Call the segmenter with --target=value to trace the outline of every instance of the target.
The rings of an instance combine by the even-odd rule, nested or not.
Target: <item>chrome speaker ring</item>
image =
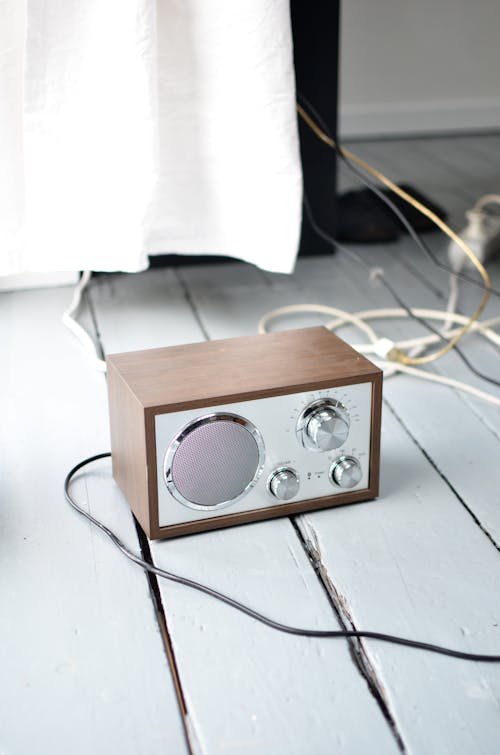
[[[250,421],[239,415],[223,412],[213,412],[199,416],[189,422],[175,435],[166,452],[163,464],[163,478],[170,493],[177,501],[189,508],[201,511],[212,511],[225,508],[239,501],[254,487],[261,475],[265,461],[265,448],[263,439],[260,432]],[[187,497],[178,487],[182,487],[176,479],[176,455],[193,433],[210,426],[217,426],[213,423],[233,423],[244,430],[253,441],[254,447],[250,443],[252,453],[255,452],[255,461],[248,470],[242,485],[234,485],[239,491],[233,496],[211,504],[200,503]],[[246,436],[240,436],[247,440]],[[236,435],[238,431],[235,426]]]

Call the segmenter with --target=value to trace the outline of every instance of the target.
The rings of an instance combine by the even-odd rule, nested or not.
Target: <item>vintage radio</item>
[[[146,534],[153,538],[164,538],[370,499],[378,494],[382,372],[323,326],[296,330],[112,355],[107,359],[113,474]]]

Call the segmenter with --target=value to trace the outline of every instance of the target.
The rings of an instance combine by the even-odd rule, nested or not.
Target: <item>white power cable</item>
[[[492,205],[500,205],[500,195],[494,194],[488,194],[479,198],[471,209],[467,210],[465,214],[467,224],[460,232],[459,236],[473,251],[476,257],[483,265],[500,250],[500,213],[485,209]],[[460,272],[465,265],[470,266],[470,260],[455,239],[448,244],[448,262],[455,272]]]
[[[473,209],[476,211],[480,211],[486,206],[490,204],[495,204],[500,205],[500,194],[486,194],[481,197],[476,203]]]
[[[369,338],[369,343],[356,344],[352,347],[361,353],[372,355],[383,370],[386,378],[397,373],[405,373],[416,377],[445,385],[466,392],[492,404],[500,407],[500,399],[469,384],[420,369],[384,359],[392,348],[412,348],[418,354],[428,346],[439,341],[439,336],[434,334],[393,342],[378,336],[366,320],[409,317],[408,312],[402,308],[381,308],[352,313],[331,306],[315,304],[286,305],[271,311],[262,317],[258,325],[259,333],[267,333],[269,324],[276,318],[298,313],[321,314],[331,315],[336,318],[325,324],[332,331],[349,324],[354,325]],[[106,372],[106,362],[99,357],[95,344],[87,332],[76,320],[75,316],[81,304],[83,292],[88,285],[91,277],[91,271],[85,271],[75,287],[72,300],[67,310],[63,313],[62,322],[81,342],[96,368],[102,372]],[[451,324],[462,325],[468,322],[468,318],[453,311],[456,305],[450,293],[447,311],[436,310],[424,308],[411,308],[412,315],[423,318],[444,321],[445,325],[441,334],[447,338],[452,338],[458,330],[450,330]],[[486,321],[479,321],[472,324],[470,331],[478,333],[500,347],[500,335],[491,328],[500,323],[500,316]]]
[[[425,308],[411,308],[411,313],[417,317],[433,320],[445,320],[450,319],[452,323],[460,325],[465,324],[469,318],[460,314]],[[356,320],[363,320],[405,318],[409,317],[408,312],[402,308],[382,308],[362,311],[355,314]],[[474,322],[470,329],[471,333],[478,333],[500,347],[500,335],[491,329],[500,323],[500,317],[496,317],[489,320]],[[398,348],[407,348],[432,345],[440,340],[440,336],[436,334],[430,334],[424,336],[398,341],[393,345]],[[326,327],[333,330],[347,323],[343,318],[327,322]],[[361,344],[353,347],[365,353],[372,353],[373,350],[371,344]],[[448,339],[454,336],[460,329],[441,334]],[[354,317],[349,314],[349,318]]]
[[[326,323],[325,327],[334,330],[348,324],[353,324],[370,337],[370,343],[356,344],[352,347],[361,353],[375,355],[375,361],[384,371],[384,376],[389,377],[397,372],[406,373],[418,378],[442,384],[470,394],[500,408],[500,398],[479,389],[469,384],[407,365],[381,358],[388,355],[393,348],[415,348],[419,350],[439,340],[440,336],[435,334],[409,339],[395,343],[385,338],[379,338],[373,329],[365,320],[409,317],[409,313],[404,308],[384,308],[361,311],[354,314],[323,305],[312,305],[302,304],[278,308],[267,313],[259,320],[258,329],[260,333],[268,333],[268,326],[274,319],[287,315],[301,313],[312,313],[335,314],[336,318]],[[412,308],[411,313],[418,317],[460,324],[467,322],[469,318],[459,314],[446,311],[422,308]],[[470,330],[483,336],[500,347],[500,335],[491,329],[500,322],[500,316],[486,321],[473,323]],[[448,331],[442,335],[448,338],[452,337],[456,331]]]
[[[485,208],[491,205],[500,205],[500,194],[485,194],[478,199],[472,209],[466,212],[468,224],[461,233],[462,238],[472,246],[480,261],[484,264],[493,251],[498,248],[500,240],[500,221],[498,215],[488,213]],[[448,255],[449,263],[453,271],[449,278],[449,294],[447,306],[447,312],[453,313],[457,310],[459,287],[458,273],[459,275],[468,261],[466,256],[456,243],[450,242],[448,249]],[[445,333],[450,328],[450,321],[447,319],[441,332]]]
[[[258,333],[266,333],[268,324],[274,319],[291,314],[302,313],[321,314],[332,315],[340,319],[340,324],[345,324],[350,323],[356,326],[360,330],[365,333],[373,344],[377,343],[379,338],[372,328],[362,318],[357,315],[349,313],[343,310],[329,306],[316,304],[302,304],[285,306],[275,309],[265,314],[258,323]]]
[[[381,339],[366,320],[408,317],[408,312],[402,308],[391,308],[367,310],[353,314],[334,307],[316,304],[286,305],[268,313],[259,321],[258,330],[262,333],[267,332],[269,324],[276,318],[299,313],[327,314],[336,317],[325,325],[333,331],[344,325],[350,324],[355,326],[368,337],[369,343],[357,344],[353,346],[358,352],[373,355],[387,378],[397,373],[405,373],[423,379],[439,383],[471,394],[500,408],[500,399],[475,387],[457,380],[384,359],[392,348],[412,348],[419,352],[440,339],[434,334],[404,340],[394,343],[388,339]],[[62,317],[63,323],[80,341],[89,355],[95,367],[102,372],[106,372],[106,362],[99,357],[95,344],[87,332],[76,320],[75,316],[81,304],[82,296],[91,278],[91,272],[85,270],[74,290],[72,301]],[[410,311],[417,317],[444,321],[448,329],[442,334],[447,338],[451,338],[458,331],[448,330],[451,324],[463,325],[469,318],[451,311],[445,311],[422,308],[415,308]],[[471,332],[476,332],[488,339],[496,345],[500,347],[500,335],[491,329],[500,322],[500,316],[487,321],[472,323]]]
[[[485,392],[469,384],[424,370],[399,363],[383,361],[376,362],[384,371],[384,376],[386,368],[391,371],[406,373],[416,377],[448,386],[470,394],[496,406],[500,407],[500,397],[493,396],[492,394]]]
[[[446,334],[449,330],[452,323],[452,319],[451,315],[455,314],[458,304],[459,287],[458,276],[452,272],[449,276],[449,292],[446,310],[448,315],[441,330],[441,333],[446,336]],[[463,265],[460,265],[460,270],[457,270],[458,273],[462,269]]]
[[[285,315],[303,313],[311,313],[336,314],[337,318],[326,323],[325,327],[334,330],[346,324],[354,324],[361,330],[369,335],[371,344],[360,344],[352,347],[369,354],[373,351],[372,344],[378,343],[379,337],[371,327],[365,322],[366,320],[404,318],[409,316],[406,310],[402,308],[379,308],[360,311],[354,314],[336,308],[320,305],[301,304],[282,307],[273,310],[265,314],[258,323],[258,333],[266,333],[269,324],[274,320]],[[496,345],[500,347],[500,334],[493,331],[492,327],[500,324],[500,316],[489,320],[474,322],[470,329],[471,333],[478,332]],[[435,334],[428,335],[399,341],[394,344],[397,348],[404,348],[430,345],[440,340],[439,336]],[[411,308],[412,314],[421,318],[437,320],[446,320],[451,314],[441,310],[425,308]],[[457,325],[464,325],[470,318],[453,312],[450,320]],[[452,337],[458,330],[449,332],[445,337]]]
[[[64,312],[62,316],[62,322],[76,337],[84,347],[90,358],[95,368],[106,373],[106,362],[99,355],[95,344],[85,329],[76,321],[76,314],[81,304],[82,297],[83,293],[89,282],[91,277],[91,271],[84,271],[73,292],[73,297],[69,306]]]

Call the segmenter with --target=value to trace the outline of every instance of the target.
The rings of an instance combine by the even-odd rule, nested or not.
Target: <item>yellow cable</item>
[[[432,211],[401,188],[377,169],[373,167],[348,149],[342,148],[342,153],[363,170],[376,178],[405,201],[427,217],[461,248],[481,275],[485,286],[485,290],[479,306],[469,320],[445,346],[429,355],[418,357],[409,357],[399,349],[394,349],[389,355],[390,359],[407,365],[428,363],[436,360],[448,353],[461,339],[479,318],[485,308],[490,296],[491,280],[489,275],[485,268],[466,242]],[[321,141],[337,151],[338,148],[336,142],[324,132],[312,117],[297,103],[296,107],[300,116]]]

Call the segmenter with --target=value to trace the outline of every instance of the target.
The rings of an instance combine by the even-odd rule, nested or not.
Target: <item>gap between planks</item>
[[[401,745],[402,740],[398,732],[396,737],[395,734],[394,729],[389,726],[388,730],[392,736],[399,751],[404,751]],[[183,285],[183,292],[186,300],[192,311],[192,309],[196,307],[194,297],[186,295],[187,288]],[[365,675],[360,672],[359,664],[355,664],[354,668],[357,674],[359,674],[365,683],[368,681]],[[302,541],[299,538],[299,545],[307,560],[309,561],[306,550]],[[198,318],[202,319],[198,310],[194,313],[196,321],[199,322]],[[386,713],[387,712],[381,711],[382,715],[387,724],[388,719]],[[331,600],[328,598],[328,603],[330,610],[332,609]],[[373,695],[373,686],[368,685],[369,690]],[[380,710],[380,699],[376,699],[379,709]],[[315,572],[314,577],[318,581],[318,576]],[[323,589],[320,579],[318,583]],[[298,533],[294,533],[296,539]],[[231,270],[228,276],[232,275]],[[203,332],[206,329],[202,326]],[[262,286],[263,281],[260,282]]]
[[[384,404],[406,432],[418,449],[444,481],[450,490],[472,519],[477,526],[483,533],[489,542],[493,545],[496,550],[500,552],[500,546],[492,535],[481,522],[474,512],[473,512],[464,499],[458,492],[445,473],[441,470],[439,466],[418,441],[401,417],[388,400],[384,399]]]
[[[318,538],[314,536],[315,532],[311,525],[308,530],[313,533],[314,544],[301,528],[301,516],[297,515],[289,518],[299,541],[310,561],[336,617],[343,628],[347,630],[356,630],[360,629],[355,622],[346,599],[342,597],[322,560]],[[394,714],[391,708],[390,701],[383,683],[379,677],[361,638],[348,637],[344,639],[349,648],[353,662],[361,675],[365,679],[368,689],[375,699],[394,736],[397,745],[402,753],[408,752]]]
[[[353,663],[365,681],[369,691],[373,696],[394,737],[397,746],[403,755],[408,752],[402,734],[399,730],[382,682],[378,677],[376,670],[371,662],[362,642],[350,637],[347,641]],[[304,536],[297,522],[297,517],[287,517],[295,531],[299,545],[305,552],[324,591],[334,614],[344,629],[356,628],[345,603],[338,599],[339,594],[321,562],[319,551],[314,550]],[[191,293],[187,282],[179,272],[174,270],[187,302],[191,308],[203,334],[207,340],[211,340],[201,313],[198,309],[195,298]],[[264,284],[271,285],[268,276],[262,275]]]
[[[302,280],[300,276],[298,280],[290,278],[290,285],[283,288],[280,295],[285,298],[283,291],[285,290],[285,294],[291,295],[291,298],[296,300],[297,294],[301,291],[308,290],[309,286],[307,285],[304,287],[302,284]],[[201,301],[203,311],[203,303],[205,306],[205,315],[210,321],[210,317],[214,318],[214,313],[211,309],[210,302],[207,301],[206,296],[201,290],[200,292],[202,296]],[[406,428],[398,421],[397,417],[393,417],[395,423],[400,427],[401,433],[405,435],[408,439],[410,443],[414,446],[414,440],[411,435],[409,435]],[[442,475],[438,471],[433,465],[429,465],[429,459],[424,455],[420,454],[420,458],[425,462],[429,469],[432,469],[434,476],[438,472],[440,478],[442,479]],[[447,486],[450,494],[450,499],[456,501],[457,497],[454,490],[449,488],[448,484]],[[342,289],[346,297],[348,294],[343,287]],[[473,673],[467,672],[467,676],[473,676]],[[230,304],[232,300],[228,297],[228,303]],[[243,304],[242,308],[245,313],[245,305]],[[475,523],[471,523],[473,529],[475,527]],[[248,322],[246,322],[246,328],[248,328]],[[464,512],[467,519],[467,512]],[[250,292],[253,297],[254,292]],[[322,268],[321,263],[318,267]],[[300,326],[295,324],[296,328]],[[486,546],[489,548],[490,543]],[[278,292],[278,288],[274,289]],[[281,303],[287,303],[286,302],[279,302]],[[250,311],[251,307],[247,310]],[[390,667],[388,671],[391,671]],[[287,291],[284,289],[289,289]],[[481,533],[482,538],[483,533]],[[410,662],[410,666],[412,665]],[[275,280],[275,278],[272,279]],[[424,662],[425,665],[425,659]]]
[[[347,638],[344,640],[348,645],[352,660],[359,673],[365,681],[369,691],[374,698],[391,731],[400,752],[404,754],[408,752],[402,733],[399,728],[383,683],[378,674],[361,639]],[[293,528],[300,546],[309,560],[332,609],[334,615],[344,629],[358,629],[349,610],[347,601],[340,598],[340,594],[322,561],[320,550],[310,542],[300,528],[300,515],[287,517]],[[190,292],[187,281],[176,270],[176,274],[187,301],[191,307],[206,339],[211,340],[207,329],[204,324],[202,314],[198,309],[195,298]],[[272,285],[268,277],[264,275],[264,284]]]
[[[494,444],[498,442],[500,429],[495,423],[495,415],[486,411],[484,403],[462,392],[453,390],[457,406],[462,404],[480,424],[481,428],[494,438]],[[409,282],[419,294],[423,306],[435,307],[436,303],[432,297],[432,290],[415,282],[411,284],[404,272],[406,269],[398,256],[393,262],[392,273],[392,282],[407,291]],[[430,366],[430,370],[462,379],[483,387],[484,383],[463,367],[457,356],[449,355],[442,361]],[[397,393],[398,384],[391,381],[409,381],[403,376],[391,378],[390,391],[385,391],[386,404],[397,413],[397,407],[399,400]],[[389,326],[392,331],[392,336],[395,340],[404,335],[411,335],[417,325],[407,319],[404,326],[398,325],[397,321],[390,322]],[[359,286],[360,274],[352,269],[342,257],[337,262],[338,267],[351,280],[354,287]],[[387,306],[384,293],[380,294],[376,289],[370,289],[370,306]],[[489,532],[491,527],[495,527],[494,522],[489,526],[482,521],[479,511],[471,512],[472,516],[476,518],[482,529],[489,534],[495,546],[498,538]],[[387,266],[387,251],[378,248],[372,251],[374,258],[373,262]],[[428,457],[443,478],[447,477],[442,464],[430,451],[426,450]],[[498,360],[498,348],[488,342],[482,345],[482,355],[492,354]],[[429,384],[421,384],[422,395],[432,395],[432,392],[440,389]],[[452,486],[459,500],[465,500],[465,495]],[[411,434],[410,425],[407,421],[404,428]],[[417,438],[414,431],[412,437]],[[492,390],[489,385],[486,390]]]
[[[144,575],[148,584],[150,596],[163,645],[168,666],[170,670],[183,726],[186,746],[190,755],[197,755],[199,749],[196,742],[193,730],[190,725],[188,711],[172,644],[159,584],[159,576],[144,570]],[[93,339],[98,349],[100,358],[105,359],[106,355],[99,328],[97,315],[91,294],[91,286],[85,291],[84,302],[90,315]],[[143,560],[154,566],[147,537],[135,517],[131,513],[134,523],[140,549],[140,554]]]

